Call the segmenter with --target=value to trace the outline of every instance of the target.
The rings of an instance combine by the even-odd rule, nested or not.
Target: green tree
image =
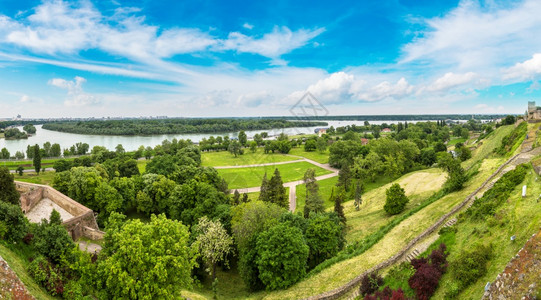
[[[311,213],[319,213],[324,212],[325,209],[323,200],[319,194],[319,185],[315,178],[315,169],[310,168],[305,171],[304,177],[304,181],[306,189],[306,197],[304,209],[304,217],[307,218],[309,217]]]
[[[444,187],[446,191],[451,192],[456,191],[462,189],[463,186],[467,179],[466,175],[464,170],[457,159],[454,159],[450,153],[446,153],[442,155],[438,161],[438,166],[448,173],[448,177]]]
[[[19,242],[26,235],[28,227],[28,222],[19,205],[17,204],[12,204],[8,202],[0,201],[0,227],[5,226],[3,238],[11,242]],[[0,198],[2,195],[0,192]]]
[[[309,248],[306,244],[303,234],[300,229],[283,224],[279,224],[262,233],[258,236],[256,245],[257,253],[256,263],[259,271],[259,277],[268,290],[273,290],[287,288],[304,277],[306,270],[306,265],[309,252]]]
[[[360,206],[362,205],[362,194],[364,191],[364,187],[361,181],[359,180],[358,179],[355,185],[354,204],[355,208],[357,211],[360,210]]]
[[[8,148],[2,148],[0,152],[0,159],[9,159],[10,157],[10,152],[6,149]]]
[[[241,148],[241,144],[236,140],[232,140],[229,144],[228,151],[236,157],[239,155],[241,155],[243,152]]]
[[[15,155],[15,157],[17,160],[21,160],[25,158],[25,156],[23,152],[19,151],[17,151]]]
[[[257,150],[257,142],[255,141],[251,141],[250,144],[250,149],[252,153],[255,153]]]
[[[149,223],[144,223],[137,219],[128,221],[122,225],[111,226],[111,230],[107,230],[108,240],[107,245],[102,252],[103,257],[99,262],[97,288],[103,291],[105,298],[112,299],[170,299],[179,298],[181,290],[189,288],[194,284],[191,275],[192,269],[197,265],[196,260],[198,255],[196,246],[190,246],[188,228],[178,221],[169,220],[163,214],[158,216],[152,215]]]
[[[252,201],[240,204],[232,209],[232,217],[231,224],[232,234],[238,249],[239,257],[238,263],[240,276],[248,287],[253,290],[262,288],[263,284],[259,278],[259,271],[256,262],[257,256],[256,247],[257,237],[260,233],[277,224],[280,217],[285,210],[275,204],[259,201]]]
[[[305,142],[304,147],[304,151],[309,152],[316,150],[317,146],[316,140],[312,139],[309,139]]]
[[[95,194],[95,200],[97,207],[98,205],[99,216],[101,220],[106,220],[112,212],[120,212],[125,211],[124,199],[120,193],[113,187],[106,182],[102,182],[96,189]]]
[[[223,261],[227,265],[227,256],[232,250],[233,241],[219,220],[214,221],[210,220],[204,215],[199,221],[196,228],[197,238],[196,238],[201,256],[209,268],[206,270],[212,275],[212,279],[216,280],[216,267],[218,263]]]
[[[342,164],[342,165],[339,171],[339,175],[337,185],[343,187],[346,192],[349,191],[351,179],[352,179],[352,175],[351,168],[349,164]]]
[[[37,143],[34,147],[33,163],[34,167],[35,170],[38,175],[41,170],[41,158],[40,149],[38,144]]]
[[[238,140],[239,142],[242,147],[246,147],[247,143],[247,136],[244,130],[241,130],[238,135]]]
[[[325,138],[321,137],[320,136],[317,140],[317,148],[318,152],[323,153],[327,150],[327,140]]]
[[[4,202],[12,204],[19,205],[19,200],[20,196],[16,189],[13,176],[10,173],[8,168],[4,167],[0,167],[0,202]]]
[[[334,187],[331,193],[331,199],[334,203],[334,211],[337,215],[342,223],[345,225],[346,223],[346,219],[344,211],[343,204],[341,204],[345,201],[346,197],[346,193],[345,190],[341,189],[335,194],[334,189]]]
[[[282,207],[287,208],[289,207],[289,201],[288,196],[286,193],[286,189],[283,184],[279,170],[276,167],[274,173],[269,182],[269,195],[267,201],[274,203]]]
[[[32,134],[36,133],[36,128],[31,124],[26,124],[25,126],[24,124],[23,130],[27,132],[28,134]]]
[[[91,167],[74,167],[69,172],[69,183],[67,187],[69,196],[73,199],[92,209],[97,209],[98,207],[95,202],[94,199],[96,189],[104,180],[101,176],[100,172],[95,168]],[[55,182],[62,187],[62,184],[56,180],[56,175],[55,178]],[[59,176],[59,180],[65,178]],[[53,182],[55,189],[57,185]]]
[[[406,205],[410,201],[405,194],[405,190],[397,183],[394,183],[386,192],[386,202],[384,206],[384,210],[391,215],[395,215],[400,213],[404,210]]]
[[[16,168],[17,173],[21,176],[23,176],[24,168],[23,166],[18,166],[17,170]]]
[[[45,220],[39,225],[35,233],[33,241],[33,245],[37,252],[48,258],[55,263],[59,263],[64,258],[70,255],[74,245],[73,241],[64,227],[58,223],[58,217],[56,217],[52,220],[56,223],[50,223]]]
[[[123,155],[125,154],[125,150],[122,144],[118,144],[115,148],[115,153],[116,151],[117,155]]]
[[[54,225],[61,225],[63,221],[59,212],[55,209],[52,210],[49,220],[49,224]]]
[[[310,249],[309,262],[310,267],[314,267],[325,260],[332,257],[337,254],[339,250],[341,250],[344,244],[343,229],[338,218],[332,218],[330,214],[316,214],[310,217],[308,220],[307,228],[305,234],[306,242]]]
[[[60,157],[61,155],[61,148],[59,144],[57,143],[55,143],[51,145],[50,154],[51,157]]]
[[[269,198],[270,196],[270,186],[269,182],[267,178],[267,173],[265,172],[263,177],[260,189],[260,193],[258,199],[261,201],[265,201],[270,202]]]
[[[263,139],[261,135],[259,134],[255,134],[254,136],[254,140],[257,144],[259,146],[263,145]]]

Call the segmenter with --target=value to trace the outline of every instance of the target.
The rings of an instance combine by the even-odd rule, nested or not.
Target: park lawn
[[[273,153],[265,154],[263,148],[258,148],[256,152],[252,153],[250,149],[246,148],[243,155],[239,155],[236,157],[228,151],[210,152],[203,152],[201,156],[203,166],[235,166],[259,164],[280,162],[297,160],[297,158],[284,155],[285,154]]]
[[[293,299],[304,298],[337,288],[345,284],[360,274],[394,255],[418,235],[428,228],[442,216],[462,201],[496,170],[503,161],[502,159],[494,159],[484,162],[475,177],[466,184],[463,190],[449,194],[428,205],[420,211],[407,218],[395,227],[373,246],[363,253],[359,255],[332,265],[318,273],[304,279],[286,290],[271,292],[264,299]],[[345,206],[346,217],[351,215],[352,207]],[[363,206],[368,205],[368,195],[365,194]]]
[[[270,181],[276,167],[279,170],[283,183],[299,180],[303,178],[305,172],[308,168],[312,168],[316,170],[316,176],[327,174],[332,172],[313,165],[307,162],[296,162],[287,164],[272,166],[253,167],[245,168],[219,169],[217,170],[221,177],[225,179],[228,184],[230,189],[254,187],[260,186],[265,172],[267,173],[267,177]]]
[[[42,172],[38,175],[34,172],[27,172],[23,173],[23,176],[17,175],[19,174],[14,174],[14,179],[18,181],[26,182],[30,183],[48,185],[52,185],[52,183],[54,179],[56,173],[53,171],[45,171],[47,172]]]
[[[139,170],[139,171],[142,175],[145,171],[146,169],[146,166],[148,162],[146,159],[140,159],[142,160],[137,160],[137,166]]]
[[[314,151],[308,152],[304,151],[304,146],[299,146],[301,147],[292,148],[289,153],[291,155],[301,156],[315,161],[319,163],[324,163],[322,164],[328,163],[329,155],[329,150],[326,150],[323,154],[318,151]]]
[[[5,138],[5,134],[3,132],[1,133],[0,134],[0,138]]]
[[[456,145],[458,143],[463,143],[467,140],[463,138],[459,138],[455,137],[453,138],[449,141],[447,145],[448,147]]]
[[[541,191],[541,186],[538,182],[541,178],[532,171],[528,171],[524,182],[516,186],[508,200],[497,210],[497,218],[488,217],[486,221],[474,221],[467,219],[456,224],[457,231],[455,235],[455,241],[448,249],[450,266],[463,250],[470,250],[475,243],[482,243],[486,245],[492,245],[492,257],[487,266],[487,273],[460,293],[456,299],[481,299],[487,282],[493,282],[504,269],[508,263],[518,252],[532,235],[539,232],[541,224],[541,206],[537,201]],[[443,276],[433,297],[435,299],[443,299],[455,280],[451,272],[447,272]],[[528,189],[526,198],[522,198],[521,193],[522,185],[527,185]],[[512,235],[516,236],[515,242],[510,240]]]
[[[41,287],[32,278],[27,271],[27,269],[29,262],[26,257],[28,256],[29,251],[24,251],[24,247],[30,247],[22,244],[14,250],[14,245],[9,245],[4,241],[0,241],[0,255],[8,264],[12,270],[16,273],[19,278],[23,283],[32,296],[39,300],[58,299],[62,299],[59,297],[54,297],[49,295],[46,290]]]
[[[16,170],[19,166],[23,166],[24,169],[34,169],[32,160],[9,160],[5,161],[0,161],[0,166],[2,166],[6,167],[11,170]],[[41,167],[44,168],[48,168],[53,166],[53,164],[59,159],[42,159],[41,163]],[[68,160],[73,160],[73,158],[71,159],[65,159]]]

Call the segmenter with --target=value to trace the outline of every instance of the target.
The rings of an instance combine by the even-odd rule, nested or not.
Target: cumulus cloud
[[[325,104],[336,104],[361,101],[364,102],[374,102],[386,99],[392,99],[397,100],[411,95],[414,91],[414,86],[409,84],[405,78],[401,78],[395,83],[387,81],[382,81],[376,84],[370,84],[365,80],[356,78],[355,75],[344,72],[336,72],[310,86],[304,91],[297,91],[289,95],[287,99],[299,99],[305,92],[309,92],[320,101]]]
[[[51,79],[48,83],[53,86],[59,87],[59,88],[67,90],[67,97],[64,103],[67,106],[73,106],[77,107],[80,106],[84,106],[95,105],[100,103],[99,99],[92,95],[87,93],[83,91],[82,85],[87,79],[77,76],[76,76],[73,81],[68,81],[64,79],[60,78],[55,78]]]
[[[244,22],[243,27],[250,30],[254,28],[254,25],[253,25],[249,23],[245,23]]]
[[[275,99],[274,95],[270,92],[266,90],[252,93],[243,94],[238,97],[235,106],[240,107],[258,107],[263,104],[267,104],[267,105],[271,104]]]
[[[511,67],[504,70],[503,73],[503,79],[533,79],[537,77],[541,72],[541,53],[535,53],[532,58],[523,62],[518,63]]]

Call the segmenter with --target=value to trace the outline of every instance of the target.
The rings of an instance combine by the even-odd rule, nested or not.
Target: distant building
[[[528,102],[527,120],[530,121],[534,122],[541,121],[541,107],[536,105],[535,101]]]
[[[365,138],[361,138],[361,144],[363,145],[367,145],[369,141],[369,140]]]
[[[314,130],[315,134],[318,134],[319,137],[323,136],[322,135],[327,133],[328,128],[317,128],[315,129]]]
[[[389,128],[385,128],[381,130],[381,132],[388,133],[392,132],[391,131],[391,129]]]

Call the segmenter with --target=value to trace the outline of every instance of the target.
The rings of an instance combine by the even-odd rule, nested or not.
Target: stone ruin
[[[15,181],[16,188],[20,194],[20,202],[23,212],[30,222],[37,223],[41,222],[41,219],[49,219],[51,213],[54,209],[59,212],[63,221],[62,225],[66,228],[73,240],[77,240],[81,237],[85,237],[92,240],[98,240],[102,239],[105,233],[99,230],[93,211],[49,186]]]

